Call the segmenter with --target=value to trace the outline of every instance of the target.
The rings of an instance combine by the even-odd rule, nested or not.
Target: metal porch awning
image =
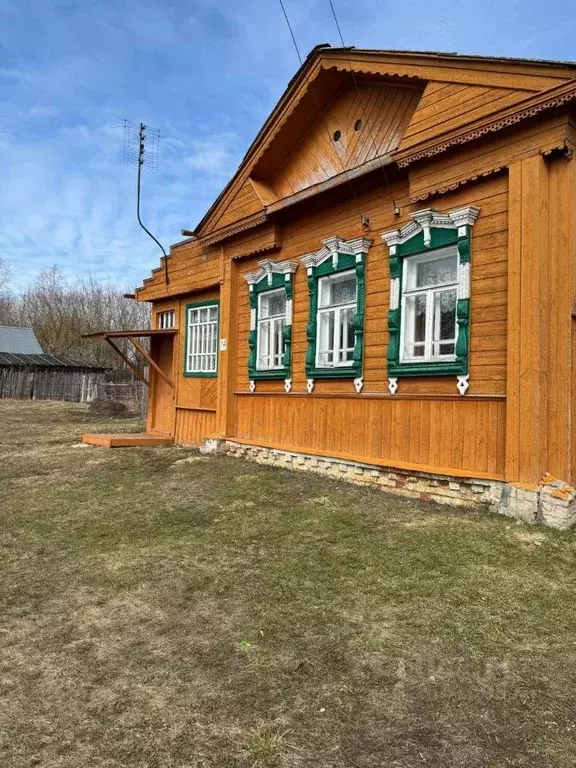
[[[142,330],[107,331],[85,334],[81,337],[86,338],[104,339],[131,369],[136,376],[148,386],[149,382],[143,374],[115,343],[114,339],[124,338],[129,340],[137,351],[171,388],[174,388],[174,384],[170,378],[165,374],[138,340],[138,338],[167,337],[174,337],[177,333],[177,329],[146,329]]]

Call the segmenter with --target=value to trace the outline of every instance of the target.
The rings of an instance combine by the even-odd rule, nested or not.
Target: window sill
[[[454,375],[463,375],[467,374],[467,361],[459,361],[421,363],[388,363],[388,376],[396,378],[409,377],[424,377]]]
[[[184,371],[184,376],[188,378],[217,378],[218,374],[217,372],[192,372]]]
[[[290,371],[286,369],[282,368],[283,369],[260,370],[249,372],[249,378],[252,380],[283,380],[290,377]]]
[[[349,367],[320,368],[308,369],[306,372],[307,378],[319,379],[338,378],[355,378],[361,375],[359,368],[348,366]]]

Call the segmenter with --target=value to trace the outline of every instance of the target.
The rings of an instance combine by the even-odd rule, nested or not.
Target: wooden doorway
[[[150,389],[150,395],[149,402],[151,411],[149,415],[149,430],[154,432],[173,437],[175,417],[175,408],[174,389],[152,368],[149,373]],[[174,346],[174,337],[169,336],[151,338],[151,356],[154,361],[170,381],[173,380]]]

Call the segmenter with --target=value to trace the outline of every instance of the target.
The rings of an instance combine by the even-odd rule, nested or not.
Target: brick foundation
[[[322,457],[210,438],[204,441],[200,448],[202,453],[223,453],[269,465],[295,470],[314,472],[339,478],[358,485],[369,485],[379,487],[387,492],[418,499],[459,506],[485,505],[493,511],[530,523],[539,522],[555,528],[566,529],[576,523],[576,489],[547,475],[539,485],[511,484],[500,481],[454,477],[410,470],[391,469],[330,457]]]

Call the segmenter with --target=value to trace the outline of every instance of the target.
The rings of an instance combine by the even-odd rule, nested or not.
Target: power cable
[[[357,209],[361,224],[365,229],[369,229],[369,220],[363,214],[359,206],[358,199],[353,185],[346,168],[337,150],[335,149],[335,153],[349,186],[356,204]],[[281,7],[299,60],[302,67],[303,62],[289,18],[284,5],[283,0],[278,0]],[[328,135],[330,144],[332,144],[332,138],[328,129]]]
[[[348,49],[345,43],[340,25],[333,2],[332,0],[328,0],[345,56],[347,60],[351,76],[358,96],[360,96],[360,92],[357,79],[348,54]],[[377,154],[378,151],[377,143],[371,128],[370,122],[368,119],[366,123],[372,142],[372,147]],[[387,187],[390,187],[389,181],[384,166],[380,165],[381,170]],[[392,197],[392,202],[394,211],[394,215],[399,215],[399,209],[393,196]]]

